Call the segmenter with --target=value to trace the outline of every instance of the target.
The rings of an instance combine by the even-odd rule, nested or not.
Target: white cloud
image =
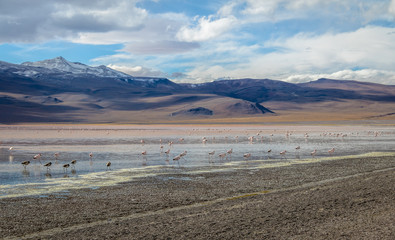
[[[272,55],[279,55],[293,60],[296,65],[290,67],[296,70],[307,70],[318,69],[322,70],[338,68],[340,66],[347,67],[364,66],[388,70],[392,69],[395,63],[394,55],[395,57],[395,34],[393,34],[395,29],[391,28],[368,26],[355,31],[335,34],[328,33],[317,36],[302,33],[287,39],[280,39],[266,44],[267,47],[274,47],[283,49],[283,52],[278,51]]]
[[[47,41],[55,39],[72,38],[84,33],[93,33],[135,29],[143,24],[147,14],[146,10],[136,7],[137,0],[112,0],[114,1],[93,0],[88,2],[84,1],[66,1],[56,0],[50,1],[38,0],[36,1],[7,1],[3,2],[0,11],[0,42],[28,42]]]
[[[199,47],[199,44],[195,43],[185,42],[172,41],[160,40],[148,40],[144,41],[140,41],[132,42],[126,44],[122,51],[129,52],[135,54],[144,54],[148,55],[153,54],[172,54],[186,52]]]
[[[217,37],[230,30],[234,25],[238,21],[233,17],[231,16],[217,19],[212,21],[213,16],[208,17],[202,17],[199,19],[196,27],[192,28],[186,26],[182,27],[177,34],[177,39],[181,41],[191,42],[195,42],[204,41]]]
[[[132,66],[120,65],[110,64],[106,66],[112,69],[126,73],[132,76],[139,77],[168,77],[168,75],[159,70],[155,70],[141,66]]]
[[[395,0],[392,0],[389,6],[389,12],[395,16]]]
[[[341,80],[354,80],[370,82],[375,82],[383,84],[395,84],[395,71],[378,70],[372,69],[365,69],[353,71],[354,70],[346,69],[348,70],[343,70],[332,73],[324,74],[300,74],[292,75],[282,80],[295,83],[313,81],[321,78],[325,78]]]
[[[187,73],[190,77],[205,81],[223,77],[240,78],[250,77],[255,78],[269,78],[281,80],[312,80],[309,76],[313,78],[319,75],[343,79],[349,79],[379,81],[383,83],[395,84],[393,68],[395,64],[395,36],[393,28],[377,27],[369,26],[352,32],[338,33],[328,33],[320,35],[305,34],[301,33],[289,38],[283,38],[265,42],[264,48],[274,49],[268,53],[260,53],[257,44],[246,49],[236,44],[224,47],[224,59],[234,61],[227,64],[222,62],[210,61],[202,63]],[[199,54],[209,54],[214,50],[209,47]],[[368,70],[350,71],[355,68],[362,68]],[[213,45],[213,49],[221,48]]]

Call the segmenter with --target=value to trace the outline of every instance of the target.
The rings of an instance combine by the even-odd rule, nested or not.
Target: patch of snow
[[[39,72],[32,70],[23,70],[25,71],[21,71],[13,72],[16,74],[28,77],[31,77],[36,75],[40,73]]]
[[[97,67],[92,67],[81,63],[75,62],[70,62],[62,57],[55,57],[57,58],[40,61],[34,62],[26,62],[21,64],[24,66],[39,67],[54,70],[76,74],[90,74],[102,77],[131,77],[126,74],[112,69],[102,65]]]

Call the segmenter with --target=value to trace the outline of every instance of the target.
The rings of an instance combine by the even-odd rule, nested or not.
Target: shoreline
[[[291,120],[275,120],[271,119],[269,120],[265,117],[250,117],[248,118],[229,118],[207,119],[184,119],[171,121],[133,122],[59,122],[31,122],[9,123],[0,123],[0,127],[15,126],[60,126],[102,126],[160,126],[164,127],[171,126],[200,126],[204,127],[211,126],[275,126],[304,126],[308,125],[315,126],[355,126],[353,125],[362,126],[391,126],[395,125],[395,119],[346,119],[322,121],[323,120],[301,120],[297,121]]]
[[[284,162],[276,162],[276,160],[268,160],[260,159],[244,161],[234,161],[212,166],[213,165],[201,166],[190,166],[180,167],[161,165],[137,168],[123,169],[82,174],[77,178],[73,178],[71,181],[67,178],[52,178],[48,181],[30,182],[29,192],[20,192],[25,188],[25,184],[14,184],[0,186],[0,189],[8,191],[8,195],[0,195],[0,199],[31,197],[46,197],[50,195],[58,195],[64,197],[64,193],[72,190],[89,189],[95,189],[103,187],[109,187],[126,182],[133,182],[143,178],[154,177],[165,179],[177,172],[187,175],[206,174],[220,174],[224,172],[234,172],[242,170],[248,170],[253,171],[261,169],[278,168],[301,164],[320,163],[331,161],[375,157],[391,157],[395,158],[395,152],[371,152],[363,154],[339,156],[324,157],[301,159],[289,159]]]
[[[101,188],[72,190],[68,194],[60,196],[53,194],[46,197],[25,197],[0,199],[1,221],[3,227],[0,233],[6,239],[28,239],[49,238],[54,239],[75,238],[168,239],[229,239],[235,237],[251,239],[262,238],[329,239],[350,238],[355,239],[376,237],[382,239],[388,239],[394,231],[395,187],[395,161],[393,155],[380,157],[363,157],[297,164],[274,168],[250,169],[237,169],[229,172],[173,173],[166,177],[152,176]],[[366,214],[374,210],[375,219]]]

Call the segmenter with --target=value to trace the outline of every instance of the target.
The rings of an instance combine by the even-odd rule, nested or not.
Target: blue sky
[[[389,84],[395,84],[395,0],[227,0],[196,1],[176,0],[94,0],[88,1],[68,0],[0,0],[0,60],[15,63],[21,63],[27,61],[37,61],[62,56],[71,61],[84,63],[90,65],[105,65],[135,76],[167,77],[176,82],[204,82],[224,78],[268,78],[292,82],[305,82],[324,77],[338,79],[349,79]]]

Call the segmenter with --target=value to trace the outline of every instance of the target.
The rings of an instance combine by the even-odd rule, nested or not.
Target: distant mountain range
[[[321,79],[312,82],[296,84],[267,79],[240,79],[216,81],[198,84],[178,84],[165,78],[134,77],[104,66],[93,67],[79,63],[70,62],[61,57],[37,62],[27,62],[20,64],[13,64],[0,61],[0,123],[47,122],[142,122],[152,121],[156,122],[189,119],[235,118],[268,115],[275,116],[278,112],[268,105],[278,106],[286,104],[297,104],[302,105],[326,102],[356,101],[381,102],[387,104],[395,104],[395,86],[353,81],[345,81],[326,79]],[[392,114],[385,109],[383,114]]]

